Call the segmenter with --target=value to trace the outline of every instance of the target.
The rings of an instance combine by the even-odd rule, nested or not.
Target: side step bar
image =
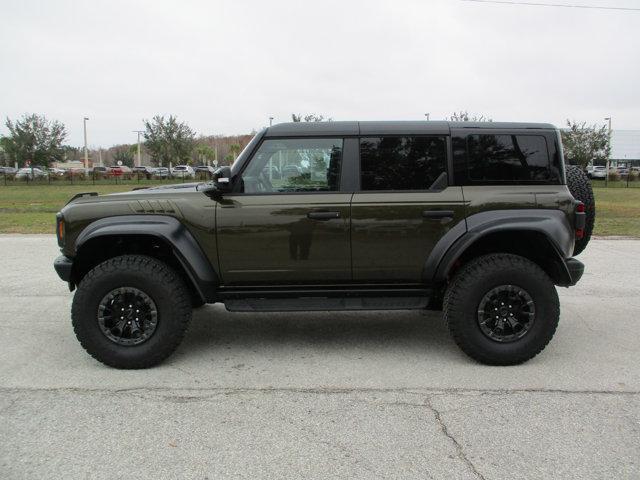
[[[430,298],[430,291],[426,289],[367,289],[361,290],[299,290],[243,291],[230,291],[220,294],[227,310],[237,312],[309,311],[366,310],[400,310],[427,309]]]

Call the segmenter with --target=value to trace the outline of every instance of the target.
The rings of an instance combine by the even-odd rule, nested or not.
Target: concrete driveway
[[[72,296],[53,271],[52,262],[58,251],[53,236],[0,236],[0,479],[42,478],[278,478],[516,479],[521,478],[640,478],[640,240],[594,240],[580,259],[588,266],[580,286],[560,290],[562,317],[555,338],[543,353],[522,367],[487,367],[475,363],[462,354],[448,336],[439,314],[433,312],[268,314],[230,314],[218,305],[197,309],[188,336],[176,354],[159,367],[144,371],[117,371],[97,363],[83,351],[73,335],[68,314]]]

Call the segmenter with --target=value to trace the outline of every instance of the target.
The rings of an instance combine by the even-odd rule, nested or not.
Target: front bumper
[[[67,282],[71,283],[71,275],[73,263],[72,259],[64,255],[61,255],[55,259],[54,264],[54,268],[59,277],[63,280]]]
[[[570,258],[565,260],[565,264],[570,277],[570,283],[566,286],[572,286],[576,284],[581,278],[584,272],[585,267],[583,263],[578,260],[574,258]]]

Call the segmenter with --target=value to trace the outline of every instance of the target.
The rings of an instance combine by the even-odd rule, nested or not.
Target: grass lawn
[[[0,186],[0,233],[54,233],[55,214],[74,194],[89,191],[96,191],[100,194],[132,190],[137,185],[68,185],[64,186],[54,185],[30,186]],[[594,235],[606,236],[617,235],[640,237],[640,188],[601,188],[596,186],[595,191],[597,213]]]
[[[39,185],[23,186],[0,186],[0,233],[55,233],[55,215],[73,195],[83,192],[94,191],[101,193],[110,193],[132,190],[137,185],[67,185],[63,186],[55,185]]]
[[[594,192],[596,199],[596,217],[594,235],[606,236],[619,235],[625,236],[640,237],[640,188],[636,187],[630,188],[603,188],[595,187]]]

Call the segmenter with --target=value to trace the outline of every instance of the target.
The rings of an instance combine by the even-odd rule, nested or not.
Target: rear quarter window
[[[544,135],[499,133],[500,134],[471,134],[464,137],[456,137],[453,141],[456,183],[467,184],[497,183],[502,184],[539,183],[560,183],[559,170],[556,165],[556,161],[551,159],[549,144]]]

